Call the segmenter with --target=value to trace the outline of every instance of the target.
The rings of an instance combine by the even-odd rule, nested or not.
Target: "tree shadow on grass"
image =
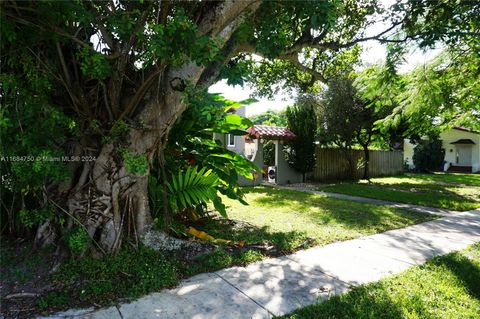
[[[401,305],[392,300],[388,293],[388,288],[384,287],[380,282],[375,284],[356,287],[346,294],[338,296],[334,296],[325,302],[306,307],[296,311],[291,315],[284,318],[307,319],[338,318],[387,318],[392,319],[403,318],[404,314]]]
[[[380,183],[366,184],[344,183],[325,187],[323,191],[377,199],[418,205],[436,207],[457,210],[469,210],[474,209],[480,206],[480,202],[472,196],[461,194],[451,189],[451,186],[445,185],[426,186],[421,184],[407,183],[384,184]]]
[[[283,190],[263,188],[257,188],[253,189],[249,189],[248,193],[263,195],[250,201],[252,205],[267,206],[273,209],[277,208],[282,209],[290,207],[296,211],[302,212],[312,223],[320,227],[338,225],[350,230],[374,232],[384,230],[401,227],[419,222],[431,220],[433,217],[418,213],[395,209],[384,206],[354,202],[347,200],[330,198],[319,195],[300,192],[292,190]]]
[[[369,185],[388,188],[401,191],[406,191],[413,192],[421,194],[433,193],[433,194],[437,193],[448,196],[455,197],[463,198],[465,196],[458,193],[457,189],[465,189],[467,188],[480,190],[477,186],[472,186],[464,187],[457,185],[453,185],[440,183],[424,184],[420,184],[409,182],[385,183],[382,182],[378,183],[367,184]]]
[[[290,207],[296,211],[305,211],[314,208],[327,211],[342,210],[357,210],[363,208],[372,207],[375,205],[354,202],[347,200],[326,197],[319,194],[315,194],[292,190],[277,189],[271,188],[263,187],[261,188],[249,189],[247,194],[251,194],[262,195],[256,198],[249,199],[249,204],[270,208],[283,208]]]
[[[403,318],[408,314],[411,318],[476,318],[478,309],[474,300],[480,300],[480,242],[475,248],[463,253],[455,253],[435,258],[426,265],[409,270],[397,276],[377,282],[353,288],[350,292],[339,296],[335,296],[323,303],[313,305],[300,309],[285,317],[293,319],[350,318]],[[459,285],[463,286],[473,300],[465,296],[462,290],[458,290]],[[454,280],[452,276],[459,280]]]
[[[415,196],[419,203],[420,204],[427,205],[432,202],[437,202],[437,206],[448,208],[449,205],[453,209],[473,209],[477,206],[480,206],[480,201],[475,198],[475,195],[480,196],[480,188],[474,188],[478,191],[471,191],[471,195],[460,193],[462,188],[457,186],[441,184],[419,184],[404,182],[406,183],[384,184],[373,184],[374,187],[395,191],[407,193],[411,196]],[[475,187],[471,186],[471,190]]]
[[[249,191],[263,196],[251,200],[251,204],[274,209],[285,209],[289,207],[294,211],[300,212],[314,224],[320,226],[335,225],[343,225],[344,228],[356,230],[366,228],[370,228],[375,225],[384,224],[383,218],[392,218],[381,212],[387,208],[381,206],[359,203],[346,200],[329,198],[324,196],[292,190],[284,190],[260,188]]]
[[[337,225],[349,230],[356,231],[367,234],[403,227],[425,221],[431,220],[433,216],[424,215],[407,211],[393,210],[383,206],[378,206],[369,208],[359,209],[355,207],[339,209],[328,209],[320,214],[309,214],[310,222],[323,225]]]
[[[215,220],[206,221],[200,226],[202,230],[217,238],[221,238],[238,242],[243,240],[249,248],[255,248],[265,254],[273,256],[280,255],[286,253],[291,252],[300,247],[305,247],[305,245],[314,243],[308,237],[306,233],[301,231],[293,231],[279,232],[273,231],[270,227],[266,226],[260,227],[241,220],[233,220],[220,218]]]
[[[245,241],[248,247],[252,245],[259,248],[252,248],[259,250],[268,255],[279,255],[317,244],[327,244],[335,241],[355,238],[363,234],[367,235],[401,227],[432,219],[433,217],[418,213],[394,209],[388,207],[330,198],[318,195],[289,190],[283,190],[261,187],[243,189],[247,196],[252,194],[248,200],[251,206],[252,214],[267,214],[269,218],[280,218],[270,227],[266,225],[248,223],[248,213],[244,220],[229,220],[218,218],[212,221],[206,221],[195,226],[199,229],[205,231],[214,237],[237,241]],[[280,231],[274,227],[276,223],[280,227],[285,223],[293,225],[291,229]],[[266,251],[265,247],[271,245],[275,246],[272,251]],[[241,206],[234,209],[242,209]]]
[[[462,186],[463,185],[480,186],[480,175],[478,174],[449,173],[441,174],[428,174],[410,173],[400,176],[396,176],[396,178],[406,178],[404,179],[412,178],[416,178],[427,181],[436,182],[448,183],[454,185]]]
[[[478,312],[478,306],[475,300],[480,300],[480,243],[476,243],[476,248],[463,253],[455,253],[435,258],[424,266],[415,267],[402,274],[373,283],[356,287],[347,293],[339,296],[335,296],[323,303],[313,305],[300,309],[285,317],[293,319],[350,318],[403,318],[408,314],[413,318],[477,318]],[[466,290],[458,289],[463,286]],[[454,281],[453,277],[459,279]]]
[[[470,253],[478,255],[477,259],[480,259],[480,242],[475,245],[478,247],[476,252],[472,250],[463,254],[458,253],[449,255],[439,259],[436,263],[446,266],[450,271],[462,284],[466,289],[471,296],[475,298],[480,300],[480,263],[475,263],[466,256]]]

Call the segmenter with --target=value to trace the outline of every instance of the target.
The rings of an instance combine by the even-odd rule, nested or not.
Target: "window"
[[[235,145],[235,136],[232,134],[227,134],[227,146],[232,147],[236,146]]]

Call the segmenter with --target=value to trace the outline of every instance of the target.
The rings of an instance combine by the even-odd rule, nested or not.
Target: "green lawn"
[[[462,211],[475,209],[480,207],[480,175],[476,174],[466,174],[436,173],[434,174],[406,174],[401,176],[380,178],[373,178],[369,184],[367,181],[361,181],[357,183],[341,183],[322,187],[321,190],[328,192],[332,192],[365,197],[391,201],[457,210]]]
[[[399,318],[464,319],[478,319],[480,315],[480,242],[463,251],[435,258],[422,266],[416,266],[396,276],[374,283],[358,287],[343,295],[333,297],[325,302],[303,308],[281,318],[297,319],[346,318],[372,318],[395,319]]]
[[[415,177],[427,181],[447,183],[459,184],[475,186],[480,186],[480,174],[453,173],[436,172],[432,174],[414,174],[410,173],[398,178],[407,178]]]
[[[251,205],[245,206],[236,201],[225,199],[231,220],[221,219],[200,222],[194,226],[219,238],[246,241],[246,247],[221,246],[211,253],[192,260],[186,261],[173,254],[154,251],[143,246],[136,250],[128,246],[117,254],[98,259],[89,257],[68,259],[52,276],[47,273],[52,265],[48,254],[40,254],[38,259],[32,259],[39,252],[33,252],[27,243],[18,248],[16,243],[2,243],[0,251],[1,274],[7,288],[25,283],[27,292],[32,286],[53,286],[53,290],[45,291],[39,298],[31,300],[30,313],[25,317],[30,317],[40,312],[46,314],[50,312],[73,307],[80,308],[95,305],[108,305],[120,299],[130,299],[176,285],[181,279],[202,272],[208,272],[234,265],[244,265],[271,256],[276,256],[288,253],[300,248],[354,238],[414,224],[433,219],[434,216],[381,206],[358,203],[290,190],[285,190],[263,187],[245,188],[246,199]],[[7,309],[16,309],[18,305],[12,304]],[[44,270],[39,273],[40,265],[45,265]]]
[[[246,240],[247,244],[270,242],[276,245],[281,250],[288,252],[298,247],[303,243],[308,242],[308,245],[322,245],[337,241],[345,240],[406,226],[433,219],[434,217],[428,215],[401,210],[385,206],[381,206],[336,199],[309,193],[265,187],[249,187],[244,189],[248,206],[243,205],[236,201],[225,200],[228,210],[228,217],[239,222],[234,227],[227,221],[223,221],[224,225],[220,227],[216,224],[207,225],[203,229],[217,237],[235,240]]]

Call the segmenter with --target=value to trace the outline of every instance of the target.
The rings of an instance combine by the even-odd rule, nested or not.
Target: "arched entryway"
[[[251,161],[259,167],[267,171],[264,179],[262,174],[258,174],[258,178],[254,183],[255,185],[264,182],[268,182],[280,185],[302,182],[302,174],[292,169],[285,159],[284,148],[285,141],[289,140],[293,140],[296,138],[295,134],[285,127],[278,127],[263,125],[254,125],[247,130],[249,134],[245,138],[248,143],[252,143],[254,144],[252,148],[254,150]],[[264,150],[263,146],[266,141],[271,141],[274,143],[275,151],[275,161],[274,166],[264,165]],[[270,179],[268,176],[270,171]]]
[[[472,172],[473,154],[473,146],[475,143],[470,139],[461,139],[451,143],[451,144],[455,146],[455,162],[453,166],[449,170],[451,171]]]

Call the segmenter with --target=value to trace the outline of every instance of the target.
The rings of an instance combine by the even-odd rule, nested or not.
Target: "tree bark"
[[[347,161],[347,167],[348,175],[350,180],[355,180],[356,178],[356,164],[353,157],[352,147],[350,145],[346,146],[339,143],[337,145],[339,146],[341,151],[343,152],[345,160]]]
[[[124,161],[118,150],[118,145],[108,144],[102,147],[94,163],[85,163],[82,174],[70,195],[67,202],[68,210],[75,222],[81,223],[96,244],[92,246],[107,252],[116,252],[120,247],[125,235],[132,236],[138,241],[151,227],[152,219],[150,213],[148,195],[148,176],[156,153],[162,148],[166,137],[172,125],[185,108],[180,92],[175,90],[171,83],[173,79],[189,79],[195,81],[203,69],[190,63],[180,69],[170,71],[163,82],[150,93],[150,97],[145,107],[136,120],[135,127],[130,129],[121,146],[131,153],[137,155],[145,156],[149,164],[148,170],[141,176],[128,171]]]
[[[186,107],[181,94],[187,83],[194,86],[198,85],[207,86],[215,81],[221,65],[217,65],[205,75],[205,67],[189,62],[178,68],[165,67],[158,77],[158,82],[150,87],[143,97],[143,107],[135,117],[128,133],[120,143],[103,145],[97,140],[96,161],[86,162],[76,169],[81,171],[72,184],[61,190],[60,194],[67,198],[64,211],[69,217],[67,227],[85,227],[96,249],[108,253],[117,252],[126,236],[133,236],[138,240],[150,229],[152,221],[149,208],[148,191],[148,176],[154,162],[154,158],[163,148],[170,129]],[[221,3],[199,23],[199,34],[207,34],[223,38],[227,44],[246,11],[256,11],[261,1],[240,1],[228,0]],[[119,145],[130,153],[146,157],[150,168],[141,177],[128,171],[118,149]],[[48,234],[42,234],[46,230],[50,230],[49,225],[43,225],[37,234],[38,245],[42,246],[42,238],[53,238]],[[122,100],[133,100],[123,95]],[[224,52],[227,56],[232,52]],[[123,90],[120,86],[115,90]]]
[[[186,107],[182,101],[180,92],[171,87],[170,81],[179,77],[193,80],[197,80],[201,73],[202,68],[189,64],[180,69],[170,71],[163,82],[155,90],[157,94],[149,94],[149,100],[132,127],[123,139],[117,143],[100,146],[100,141],[92,142],[100,149],[95,153],[90,153],[97,159],[92,162],[84,162],[77,168],[79,172],[74,182],[59,194],[59,198],[67,197],[64,212],[69,216],[67,227],[83,227],[88,233],[93,243],[92,247],[104,252],[116,252],[121,245],[125,235],[134,236],[137,240],[145,234],[151,226],[152,219],[150,214],[148,196],[148,176],[155,155],[162,147],[171,126]],[[149,164],[147,171],[141,176],[128,171],[123,158],[119,152],[119,146],[136,155],[145,156]],[[43,246],[52,241],[52,235],[45,233],[52,229],[46,224],[38,228],[36,246]],[[95,148],[90,145],[89,149]]]
[[[370,180],[369,175],[369,166],[370,156],[368,146],[369,145],[363,146],[364,155],[364,159],[365,161],[364,166],[363,179]]]

